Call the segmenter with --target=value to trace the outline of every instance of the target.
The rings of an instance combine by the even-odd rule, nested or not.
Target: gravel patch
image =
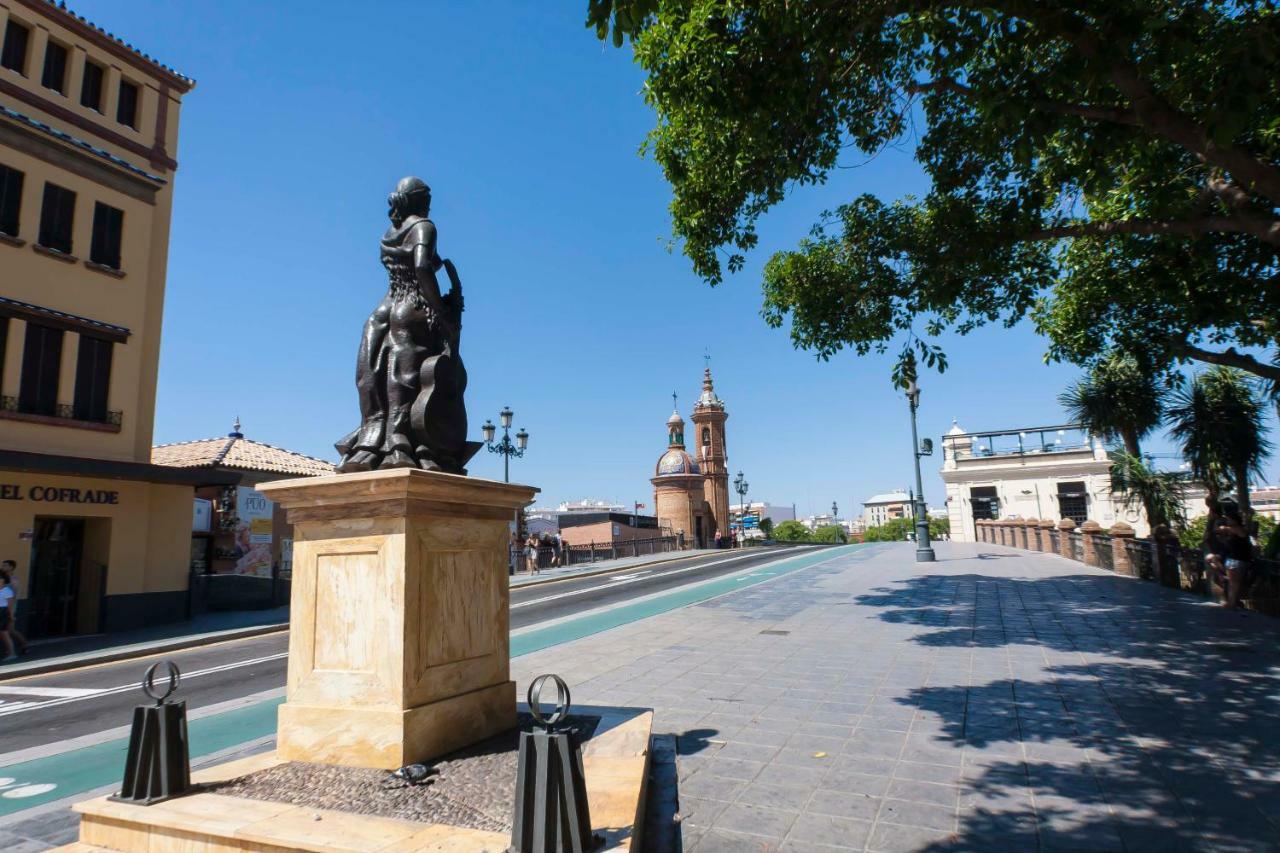
[[[520,732],[535,729],[531,716],[520,714],[515,728],[427,764],[436,771],[425,784],[407,785],[386,771],[299,762],[291,762],[203,788],[206,792],[347,812],[501,832],[511,831]],[[591,738],[599,722],[598,716],[572,715],[566,722],[582,741]]]

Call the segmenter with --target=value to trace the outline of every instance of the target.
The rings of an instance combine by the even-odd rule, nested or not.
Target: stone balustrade
[[[1139,540],[1131,524],[1120,521],[1105,530],[1097,521],[1087,520],[1078,525],[1072,519],[1032,519],[978,520],[975,526],[978,541],[1057,555],[1124,576],[1155,581],[1165,585],[1216,598],[1221,592],[1207,578],[1200,550],[1180,547],[1176,536],[1166,527],[1158,525],[1151,539]],[[1244,604],[1251,609],[1280,615],[1280,561],[1258,560],[1263,575]]]

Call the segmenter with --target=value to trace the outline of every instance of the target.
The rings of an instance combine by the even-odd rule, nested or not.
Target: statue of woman
[[[429,187],[419,178],[406,176],[388,198],[391,226],[381,239],[381,260],[390,275],[388,293],[366,322],[358,354],[356,377],[362,420],[359,427],[334,445],[343,456],[337,468],[342,473],[388,468],[414,467],[465,475],[464,466],[479,444],[466,442],[467,421],[463,397],[468,377],[458,353],[463,298],[460,280],[452,263],[437,256],[437,232],[429,216],[431,196]],[[443,267],[452,284],[448,293],[441,295],[436,273]]]

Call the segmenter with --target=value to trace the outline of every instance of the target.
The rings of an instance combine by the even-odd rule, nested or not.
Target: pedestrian
[[[0,562],[0,571],[8,577],[8,585],[12,592],[9,625],[9,633],[19,655],[25,655],[29,649],[29,645],[24,635],[17,629],[16,620],[16,603],[18,596],[16,562],[10,558]]]
[[[15,652],[15,642],[11,632],[13,625],[13,606],[14,594],[10,583],[10,576],[0,569],[0,625],[0,646],[3,646],[4,656],[0,662],[9,662],[17,660],[18,656]]]
[[[563,557],[564,555],[564,545],[561,534],[558,530],[552,538],[553,550],[553,567],[561,567],[564,563]]]
[[[724,546],[721,533],[718,529],[715,534],[715,549],[722,549]]]
[[[1243,591],[1253,565],[1253,555],[1254,547],[1238,510],[1231,506],[1223,510],[1222,518],[1218,520],[1215,533],[1216,543],[1215,553],[1220,558],[1225,576],[1226,596],[1223,604],[1229,608],[1239,608]]]
[[[530,534],[525,543],[526,571],[530,574],[536,574],[538,570],[538,540],[535,535]]]

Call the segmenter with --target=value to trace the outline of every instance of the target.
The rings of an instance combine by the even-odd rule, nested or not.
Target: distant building
[[[745,505],[748,513],[758,516],[762,520],[769,517],[775,525],[783,521],[795,519],[795,513],[794,506],[789,504],[783,505],[772,504],[765,501],[752,501]],[[735,520],[741,517],[743,509],[743,504],[733,504],[730,508],[730,517]]]
[[[911,498],[906,490],[899,489],[892,492],[875,495],[863,502],[862,525],[863,530],[868,528],[880,526],[892,520],[912,517]]]
[[[151,460],[155,465],[184,470],[206,481],[197,484],[192,525],[189,568],[193,575],[232,575],[248,578],[272,579],[274,568],[288,574],[291,569],[293,532],[282,509],[253,487],[262,483],[284,479],[332,475],[335,467],[330,462],[245,438],[238,418],[228,436],[153,446]],[[253,583],[236,583],[237,595],[250,600],[257,594]],[[238,475],[239,485],[224,485],[228,474]]]
[[[1076,424],[971,433],[954,424],[943,440],[943,466],[940,474],[945,484],[952,540],[974,542],[977,519],[1028,518],[1059,520],[1070,518],[1078,524],[1091,519],[1106,528],[1122,520],[1134,527],[1140,537],[1149,531],[1142,512],[1113,499],[1110,488],[1110,461],[1104,444]]]
[[[651,481],[655,491],[654,504],[658,525],[664,535],[684,535],[687,547],[704,548],[714,546],[717,533],[727,537],[730,531],[725,425],[728,416],[724,404],[715,394],[710,369],[704,371],[701,394],[695,404],[692,415],[695,455],[686,451],[685,422],[676,409],[667,421],[668,447],[658,461]]]
[[[636,515],[627,513],[599,512],[570,514],[561,517],[559,532],[564,542],[574,546],[601,544],[639,539],[652,539],[660,536],[658,520],[655,516]]]
[[[565,516],[587,513],[620,513],[634,510],[619,503],[600,500],[585,499],[580,501],[565,501],[554,508],[542,507],[533,507],[526,510],[525,516],[529,532],[540,535],[545,532],[553,533],[560,528],[560,519]]]

